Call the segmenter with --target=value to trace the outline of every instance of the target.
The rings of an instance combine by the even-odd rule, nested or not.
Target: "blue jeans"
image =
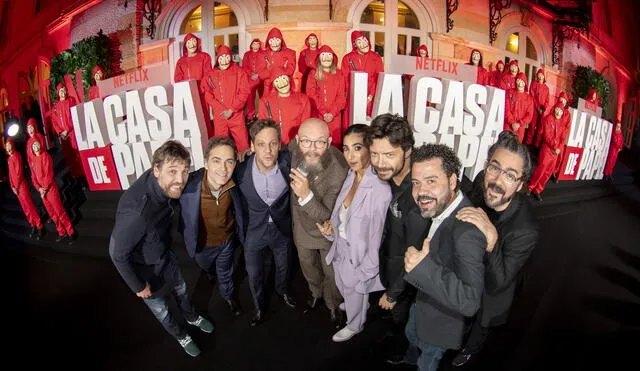
[[[417,365],[419,371],[437,371],[440,360],[447,349],[445,348],[430,344],[419,339],[416,327],[416,304],[414,303],[411,307],[408,321],[405,329],[405,333],[410,345],[405,356],[405,361]]]
[[[169,286],[169,291],[166,295],[155,296],[153,293],[149,298],[143,299],[156,318],[163,326],[168,333],[177,339],[183,339],[187,334],[186,327],[177,321],[169,310],[169,303],[170,297],[174,298],[187,321],[193,322],[197,320],[198,315],[189,300],[186,285],[176,261],[172,261],[165,266],[163,274],[165,278],[165,285]]]
[[[210,275],[217,274],[220,294],[224,299],[228,301],[232,299],[234,291],[234,283],[232,278],[233,272],[233,258],[235,247],[234,239],[231,239],[217,246],[205,247],[198,246],[194,258],[197,264]]]

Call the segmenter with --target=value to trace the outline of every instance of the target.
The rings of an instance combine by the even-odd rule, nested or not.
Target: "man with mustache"
[[[519,142],[515,134],[504,130],[500,135],[498,141],[489,148],[486,167],[475,179],[471,200],[476,207],[465,207],[457,213],[456,217],[460,220],[472,223],[482,231],[487,240],[485,259],[485,283],[482,304],[463,349],[452,361],[453,366],[461,366],[467,363],[482,347],[489,333],[505,323],[513,300],[516,287],[524,274],[523,267],[536,244],[538,236],[538,227],[532,207],[526,197],[519,192],[526,186],[531,170],[531,159],[526,146]]]
[[[316,226],[329,219],[347,174],[348,166],[341,152],[330,144],[332,140],[327,123],[317,118],[309,118],[302,123],[295,138],[289,145],[289,149],[292,153],[291,172],[291,189],[294,197],[291,201],[293,224],[293,235],[303,274],[308,283],[311,294],[306,312],[317,307],[321,299],[324,299],[334,326],[337,330],[342,327],[342,314],[338,307],[342,299],[335,282],[334,268],[326,263],[326,257],[331,247],[331,242],[324,237]]]
[[[180,142],[170,140],[166,142],[153,153],[152,168],[148,170],[121,196],[116,214],[115,226],[110,238],[109,251],[112,261],[125,282],[136,295],[141,298],[169,334],[174,337],[188,354],[194,357],[199,355],[200,351],[189,335],[185,326],[175,318],[169,309],[170,296],[174,298],[188,324],[196,326],[203,332],[211,333],[214,328],[212,323],[197,313],[189,301],[186,284],[181,274],[176,255],[171,248],[171,225],[175,208],[187,181],[190,162],[190,154]]]
[[[416,301],[412,306],[405,331],[411,345],[405,356],[406,363],[417,364],[419,371],[436,371],[441,358],[446,350],[459,348],[462,342],[467,318],[474,316],[480,306],[484,284],[484,253],[487,246],[487,239],[475,225],[456,218],[456,213],[463,208],[472,205],[459,189],[458,175],[461,170],[461,163],[452,149],[442,144],[427,144],[413,150],[411,156],[412,195],[423,218],[432,220],[429,232],[419,251],[412,245],[407,250],[404,261],[405,280],[418,289]]]
[[[409,309],[416,295],[416,289],[404,281],[404,256],[408,245],[418,246],[427,235],[430,222],[425,223],[411,195],[411,173],[410,156],[415,143],[413,133],[407,120],[400,116],[384,113],[373,120],[366,140],[370,150],[371,163],[379,178],[389,182],[393,194],[386,216],[383,237],[379,252],[379,260],[380,278],[386,290],[377,303],[381,308],[390,312],[391,322],[389,331],[379,346],[384,353],[383,357],[388,364],[400,364],[409,345],[404,333],[409,314]]]
[[[233,259],[236,246],[238,242],[242,243],[244,238],[244,225],[242,217],[242,203],[241,196],[235,182],[231,179],[236,166],[237,148],[233,140],[225,136],[217,136],[210,139],[204,151],[205,164],[203,168],[191,173],[180,199],[181,209],[179,230],[183,236],[187,252],[206,273],[211,280],[217,275],[220,294],[227,303],[234,317],[240,315],[241,309],[235,297],[233,276]]]

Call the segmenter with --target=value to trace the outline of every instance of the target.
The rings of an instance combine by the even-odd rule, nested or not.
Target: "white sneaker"
[[[195,357],[199,355],[200,354],[200,350],[197,345],[193,341],[189,335],[187,335],[183,338],[178,340],[179,344],[182,346],[186,353],[193,357]]]
[[[340,330],[336,333],[333,335],[332,340],[335,342],[343,342],[348,340],[361,331],[354,331],[348,328],[349,327],[344,327],[344,328]]]
[[[342,311],[346,311],[345,307],[345,303],[343,302],[339,304],[339,309]],[[370,307],[370,305],[368,302],[367,305],[367,311]]]

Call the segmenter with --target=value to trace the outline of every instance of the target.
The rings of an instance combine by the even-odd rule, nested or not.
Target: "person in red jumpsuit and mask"
[[[262,97],[263,93],[263,85],[258,72],[259,59],[261,52],[262,43],[257,37],[251,42],[249,51],[245,52],[242,63],[242,68],[247,74],[250,87],[250,93],[247,100],[247,117],[252,120],[256,114],[256,94],[258,94],[258,98]]]
[[[516,88],[507,91],[506,100],[504,130],[508,130],[514,132],[519,138],[520,142],[522,142],[524,138],[525,129],[530,125],[533,117],[534,105],[533,99],[526,91],[527,79],[525,73],[519,73],[516,80]]]
[[[298,71],[302,74],[301,83],[301,91],[306,93],[306,83],[308,79],[309,75],[311,71],[316,68],[316,58],[319,52],[320,47],[318,38],[315,33],[311,33],[306,37],[305,42],[306,48],[301,51],[298,60]]]
[[[57,242],[65,242],[72,244],[76,237],[75,231],[68,216],[61,200],[59,191],[54,178],[53,162],[51,156],[45,151],[42,143],[37,139],[33,141],[32,146],[29,150],[33,151],[34,156],[31,168],[32,181],[34,186],[39,193],[49,216],[54,223],[58,234]]]
[[[57,85],[58,100],[53,107],[53,129],[59,137],[62,149],[62,152],[70,172],[71,176],[75,178],[84,177],[84,172],[78,150],[70,109],[77,104],[74,98],[68,96],[66,87],[61,83]]]
[[[619,152],[622,150],[624,141],[620,123],[617,123],[614,132],[613,132],[610,145],[607,159],[604,170],[604,180],[613,180],[612,174]]]
[[[503,73],[498,87],[508,92],[510,89],[514,89],[516,86],[516,77],[520,72],[518,62],[517,60],[511,60],[508,65],[508,71]]]
[[[231,49],[225,45],[220,45],[216,53],[217,57],[215,67],[204,76],[205,100],[213,111],[214,123],[214,136],[232,136],[239,152],[249,147],[247,130],[243,113],[243,109],[250,91],[249,81],[246,72],[233,62]]]
[[[342,134],[343,130],[341,122],[341,115],[346,103],[344,75],[337,67],[338,57],[328,45],[323,45],[319,50],[319,54],[317,55],[315,68],[309,74],[306,83],[306,94],[308,95],[311,105],[311,116],[318,118],[326,122],[329,128],[332,139],[331,144],[340,149],[342,148]]]
[[[183,46],[183,55],[177,61],[174,73],[174,81],[177,82],[192,80],[197,80],[204,118],[208,128],[208,135],[213,136],[213,131],[210,114],[204,99],[204,88],[202,85],[202,79],[212,68],[212,63],[210,55],[208,53],[201,51],[201,39],[190,33],[184,37]]]
[[[590,88],[586,98],[585,107],[595,112],[600,104],[598,95],[597,91],[593,88]]]
[[[349,114],[351,73],[353,71],[368,73],[368,86],[366,115],[371,116],[377,84],[378,76],[379,72],[384,72],[384,65],[382,59],[379,54],[371,50],[371,44],[367,37],[360,31],[354,30],[351,35],[352,51],[344,56],[341,63],[341,68],[345,78],[345,84],[347,92],[347,104],[343,116],[343,128],[349,127],[351,123]]]
[[[557,160],[553,174],[554,178],[554,182],[557,182],[557,175],[561,169],[564,152],[566,145],[566,138],[570,135],[572,117],[568,109],[568,96],[564,91],[559,94],[558,100],[564,108],[562,127],[563,137],[564,139],[561,148],[561,152]]]
[[[8,138],[5,147],[8,157],[8,172],[10,185],[13,192],[17,197],[27,220],[31,227],[31,231],[28,237],[39,239],[43,234],[43,225],[39,214],[31,198],[29,186],[24,175],[24,171],[22,159],[19,153],[14,150],[14,144],[11,138]]]
[[[531,125],[530,125],[525,134],[525,144],[532,144],[539,148],[542,131],[542,127],[541,123],[542,119],[545,115],[549,101],[549,89],[546,83],[545,72],[541,67],[536,73],[536,79],[531,84],[529,91],[533,99],[534,105],[534,114]]]
[[[478,69],[477,74],[477,78],[476,83],[482,85],[489,85],[489,74],[487,70],[483,66],[483,60],[481,52],[477,49],[473,49],[470,56],[469,65],[476,66]]]
[[[552,112],[543,118],[543,134],[538,165],[531,178],[528,188],[530,192],[538,201],[542,201],[541,194],[554,169],[560,155],[562,146],[566,140],[562,127],[563,123],[564,108],[562,104],[558,102],[553,108]]]
[[[266,49],[262,51],[258,59],[258,70],[259,76],[264,85],[264,92],[263,97],[274,91],[273,84],[273,76],[276,69],[283,69],[289,78],[289,83],[291,86],[291,90],[293,90],[293,77],[296,67],[296,52],[287,47],[281,32],[278,28],[272,28],[268,34],[266,42]]]
[[[27,158],[27,163],[31,166],[33,156],[33,152],[29,150],[34,140],[38,139],[41,143],[45,143],[45,139],[43,135],[39,132],[35,118],[29,118],[26,125],[27,133],[29,137],[26,143],[27,152],[26,150]]]
[[[495,67],[496,69],[490,73],[489,84],[491,86],[496,87],[500,87],[501,82],[505,67],[504,61],[500,60],[496,63]]]
[[[260,101],[258,119],[271,119],[280,125],[281,129],[281,142],[286,145],[295,137],[302,122],[311,116],[311,109],[309,99],[306,94],[293,91],[287,71],[281,68],[276,68],[271,78],[274,88],[269,94],[264,96]]]
[[[88,93],[88,99],[91,100],[98,98],[100,98],[100,93],[97,84],[98,81],[101,81],[105,78],[103,69],[99,66],[95,66],[92,72],[92,76],[94,80],[94,85],[91,86]]]

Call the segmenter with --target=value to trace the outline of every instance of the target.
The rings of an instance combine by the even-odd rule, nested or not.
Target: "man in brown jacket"
[[[337,329],[341,327],[342,317],[338,307],[342,299],[336,286],[333,268],[325,263],[325,258],[331,246],[331,242],[321,235],[316,225],[330,218],[335,203],[347,174],[348,167],[341,152],[331,145],[331,138],[327,124],[323,121],[315,118],[309,118],[302,123],[296,136],[289,146],[292,157],[291,176],[292,204],[293,235],[303,274],[308,283],[311,294],[306,312],[317,307],[322,297],[330,312],[332,320]]]

